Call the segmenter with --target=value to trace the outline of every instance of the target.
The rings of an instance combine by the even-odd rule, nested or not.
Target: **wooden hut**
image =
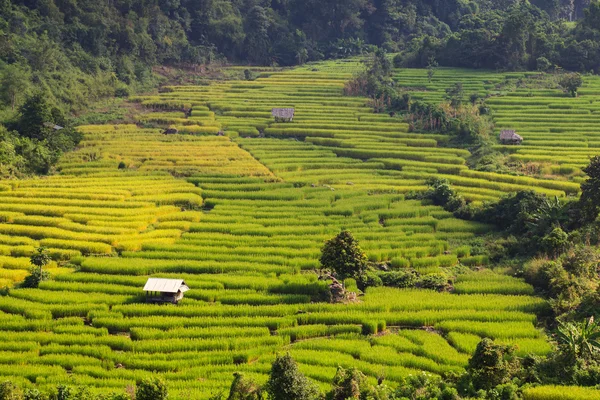
[[[517,134],[515,130],[502,130],[499,135],[499,139],[502,144],[507,144],[518,145],[522,143],[523,139],[524,138]]]
[[[170,303],[177,304],[183,297],[185,292],[190,289],[182,279],[149,278],[143,289],[146,294],[146,301],[156,303]]]
[[[43,125],[44,126],[48,128],[52,129],[56,131],[64,129],[63,127],[53,123],[48,122],[44,122]]]
[[[276,122],[290,122],[292,121],[295,114],[295,109],[293,108],[273,108],[272,111],[272,115],[275,119]]]

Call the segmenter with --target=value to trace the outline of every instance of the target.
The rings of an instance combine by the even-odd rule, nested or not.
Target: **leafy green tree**
[[[424,372],[416,375],[411,375],[404,379],[397,387],[394,398],[401,399],[428,399],[451,400],[458,400],[459,398],[458,394],[455,388],[445,384],[439,377]]]
[[[460,107],[464,101],[464,90],[462,82],[456,82],[454,85],[446,89],[446,99],[449,100],[451,106],[455,109]]]
[[[600,325],[596,322],[593,317],[577,323],[559,321],[559,325],[556,334],[557,340],[562,350],[570,359],[574,361],[578,359],[594,359],[600,352]]]
[[[321,394],[317,386],[313,383],[300,372],[297,364],[289,354],[278,356],[272,365],[270,375],[266,387],[271,400],[317,400],[322,398]]]
[[[48,272],[44,268],[51,260],[51,259],[45,247],[40,247],[30,256],[30,262],[32,266],[30,270],[30,275],[26,277],[23,283],[23,287],[36,288],[39,286],[39,283],[48,280],[50,276]]]
[[[226,400],[261,400],[264,398],[264,394],[261,388],[253,381],[245,377],[240,373],[234,373],[234,379],[230,388],[230,393]]]
[[[297,64],[300,65],[302,65],[306,63],[308,59],[309,56],[308,51],[304,46],[303,48],[299,49],[295,56]]]
[[[28,388],[30,389],[25,389],[23,395],[23,400],[45,400],[48,398],[45,394],[34,388]]]
[[[7,65],[1,72],[0,85],[0,93],[7,104],[10,104],[12,110],[14,110],[18,103],[20,98],[26,95],[30,86],[31,74],[28,68],[18,64]]]
[[[369,389],[369,385],[367,381],[367,377],[361,372],[355,368],[349,369],[347,370],[339,366],[333,380],[333,388],[326,398],[329,400],[351,400],[355,399],[359,400],[364,398],[368,395]]]
[[[23,395],[22,390],[16,385],[12,382],[8,380],[0,383],[0,400],[23,400]]]
[[[583,222],[591,222],[597,219],[600,208],[600,156],[595,156],[591,158],[589,165],[582,169],[589,176],[581,185],[581,196],[579,201]]]
[[[19,122],[18,120],[19,132],[25,137],[41,140],[46,137],[48,128],[45,128],[43,124],[47,122],[53,123],[52,109],[47,99],[48,95],[40,91],[39,91],[27,97],[24,103],[19,109]]]
[[[428,62],[427,69],[428,82],[431,83],[434,76],[437,71],[437,69],[439,65],[435,58],[436,57],[430,57]]]
[[[350,232],[344,230],[335,237],[326,242],[321,251],[320,261],[322,268],[334,272],[339,278],[343,280],[349,277],[357,278],[364,274],[367,268],[367,256],[359,246],[358,241],[354,238]]]
[[[519,362],[514,353],[514,348],[511,346],[500,345],[496,344],[490,338],[484,338],[479,343],[467,366],[467,371],[470,375],[473,386],[477,390],[483,389],[488,390],[509,381],[514,373],[519,369]]]
[[[583,83],[583,79],[579,73],[570,73],[562,76],[562,77],[559,81],[559,85],[567,92],[571,94],[572,97],[577,97],[577,90],[581,87]]]
[[[549,233],[542,238],[541,243],[543,247],[545,252],[550,255],[555,257],[567,249],[569,245],[569,239],[568,234],[561,229],[562,228],[557,227]]]
[[[270,61],[270,47],[271,45],[268,32],[270,21],[265,8],[257,5],[251,8],[247,17],[246,28],[246,38],[245,47],[247,52],[247,56],[250,61],[256,63],[263,65],[268,65]]]
[[[166,400],[168,396],[168,390],[167,386],[163,380],[159,378],[146,378],[136,383],[136,389],[135,396],[136,400]]]

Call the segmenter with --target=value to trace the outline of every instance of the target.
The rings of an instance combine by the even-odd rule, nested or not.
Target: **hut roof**
[[[51,128],[55,130],[59,130],[63,129],[63,127],[55,124],[53,123],[48,122],[44,122],[43,125],[46,127]]]
[[[182,279],[173,279],[153,278],[149,278],[143,289],[145,291],[154,292],[173,293],[177,293],[178,291],[185,292],[189,290],[189,288]]]
[[[499,136],[500,140],[517,140],[521,141],[524,139],[519,135],[517,134],[515,130],[502,130]]]
[[[272,111],[272,116],[278,118],[292,118],[294,117],[295,109],[293,108],[273,108]]]

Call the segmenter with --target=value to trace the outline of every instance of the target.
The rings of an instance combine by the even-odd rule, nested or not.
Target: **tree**
[[[580,359],[591,359],[597,356],[600,351],[600,325],[596,322],[593,316],[579,323],[564,322],[560,321],[556,334],[557,340],[563,352],[573,361]]]
[[[567,249],[569,245],[568,234],[564,232],[561,228],[557,227],[549,233],[542,238],[541,243],[543,248],[545,252],[551,256],[557,256]]]
[[[376,77],[381,81],[383,81],[390,77],[392,70],[392,61],[388,57],[386,52],[382,49],[377,49],[366,62],[368,67],[368,73]]]
[[[50,276],[48,272],[44,268],[50,261],[51,259],[45,247],[40,247],[30,256],[30,262],[32,266],[30,270],[30,275],[26,277],[23,283],[23,287],[36,288],[39,286],[39,283],[48,280]]]
[[[581,185],[581,196],[579,201],[583,222],[592,222],[597,218],[600,207],[600,156],[594,156],[590,161],[590,163],[582,170],[589,176]]]
[[[434,76],[437,71],[437,69],[439,65],[434,56],[431,56],[428,61],[427,70],[428,82],[431,83]]]
[[[326,242],[321,251],[320,263],[323,269],[329,270],[335,272],[342,280],[351,277],[357,278],[363,274],[367,268],[367,256],[361,249],[357,241],[350,232],[344,230],[335,237]]]
[[[266,386],[271,400],[316,400],[322,397],[317,386],[313,383],[300,372],[297,364],[289,354],[282,356],[278,356],[272,365],[269,379]]]
[[[31,76],[29,69],[18,64],[13,64],[5,67],[2,73],[0,83],[0,93],[6,103],[10,104],[12,110],[14,110],[19,100],[20,96],[24,96],[27,92],[29,88]]]
[[[27,97],[24,103],[19,109],[19,122],[18,120],[19,131],[22,135],[31,138],[41,140],[44,138],[47,129],[42,125],[46,122],[53,122],[52,109],[47,99],[47,95],[40,91],[39,91]]]
[[[338,367],[336,374],[333,380],[333,388],[328,397],[328,400],[351,400],[355,399],[359,400],[365,398],[369,388],[366,376],[361,372],[355,368],[347,370],[341,367]]]
[[[464,100],[464,90],[462,82],[457,82],[451,87],[446,89],[446,99],[450,101],[450,105],[455,109],[459,108],[462,104]]]
[[[162,379],[158,378],[147,378],[143,380],[136,383],[136,389],[135,396],[136,400],[166,400],[168,396],[168,389],[166,385]]]
[[[476,390],[482,389],[487,390],[509,381],[514,372],[518,370],[519,364],[518,360],[514,354],[514,348],[511,346],[500,345],[496,344],[489,338],[484,338],[479,343],[473,355],[469,360],[467,371],[470,375],[473,384]]]
[[[226,400],[261,400],[264,398],[262,389],[253,381],[245,377],[240,373],[235,372],[234,375],[234,379],[230,388],[230,393]]]
[[[0,400],[21,400],[23,395],[21,389],[12,382],[8,380],[0,383]]]
[[[247,56],[250,61],[265,65],[269,63],[270,42],[268,32],[270,22],[265,8],[258,6],[253,6],[250,11],[247,18],[246,29],[247,34],[246,39],[246,46]]]
[[[296,60],[299,65],[302,65],[307,62],[309,55],[308,56],[308,51],[307,49],[303,47],[304,48],[299,49],[295,56]]]
[[[578,88],[582,86],[583,82],[581,75],[578,73],[570,73],[564,75],[559,81],[559,86],[561,86],[565,91],[570,93],[572,97],[577,97]]]

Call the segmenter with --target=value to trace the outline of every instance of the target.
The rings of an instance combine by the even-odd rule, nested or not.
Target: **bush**
[[[271,400],[313,400],[320,399],[321,397],[318,387],[302,374],[299,370],[297,364],[289,354],[277,357],[272,366],[267,386],[267,391]],[[147,400],[138,398],[135,400]]]
[[[364,292],[368,287],[378,287],[383,285],[382,279],[374,272],[367,272],[356,278],[356,282],[357,286],[360,290]]]
[[[260,400],[264,398],[262,390],[256,383],[251,380],[246,378],[240,373],[234,373],[234,379],[231,386],[229,395],[227,400]]]
[[[514,347],[495,344],[491,339],[485,338],[480,341],[473,355],[470,359],[467,369],[474,388],[478,390],[482,389],[487,390],[491,389],[501,384],[507,383],[520,366],[518,359],[514,356]]]
[[[424,276],[417,281],[417,286],[426,289],[431,289],[440,291],[445,290],[449,288],[449,280],[447,275],[442,273],[435,273],[433,274],[429,274]]]
[[[5,381],[0,384],[0,400],[21,400],[23,395],[23,394],[20,388],[10,381]]]
[[[159,378],[148,378],[137,382],[136,387],[136,400],[166,400],[168,396],[168,390],[166,384]]]
[[[389,272],[380,273],[379,276],[382,281],[383,285],[388,286],[400,288],[407,288],[415,286],[418,280],[418,274],[413,271],[393,271]]]
[[[338,367],[336,374],[333,380],[333,388],[328,397],[328,400],[344,400],[361,399],[366,398],[368,391],[368,386],[367,377],[361,372],[355,368],[347,370],[341,367]]]

